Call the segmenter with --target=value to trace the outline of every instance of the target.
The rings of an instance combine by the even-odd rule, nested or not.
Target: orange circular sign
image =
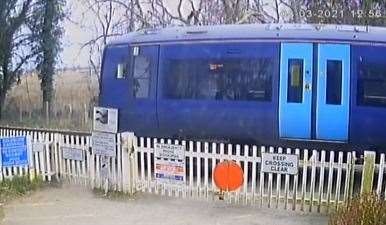
[[[243,183],[243,172],[241,168],[238,164],[233,161],[228,161],[226,160],[216,165],[215,169],[214,170],[214,181],[217,187],[222,191],[233,191],[238,189]]]

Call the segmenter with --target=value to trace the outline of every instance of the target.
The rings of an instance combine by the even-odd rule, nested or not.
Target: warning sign
[[[113,108],[95,107],[94,108],[94,116],[93,127],[94,131],[106,132],[113,133],[117,133],[118,125],[118,110]]]
[[[270,173],[285,174],[296,175],[298,172],[298,155],[288,154],[266,153],[262,153],[262,172]]]
[[[156,180],[160,183],[179,184],[185,184],[185,146],[180,145],[162,144],[156,144],[155,147],[154,164],[155,162],[155,176]]]
[[[21,136],[17,137],[8,137],[0,138],[0,152],[1,150],[0,159],[0,170],[2,165],[4,167],[21,166],[26,166],[29,164],[30,154],[31,154],[29,146],[29,141],[26,136]]]

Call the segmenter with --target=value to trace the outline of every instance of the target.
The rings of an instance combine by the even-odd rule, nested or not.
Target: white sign
[[[63,154],[63,158],[66,159],[74,160],[83,161],[84,159],[83,149],[76,148],[70,147],[61,147],[62,152]]]
[[[95,154],[100,155],[112,157],[116,157],[116,135],[112,133],[98,132],[92,132],[92,149]]]
[[[186,177],[185,172],[185,146],[180,145],[162,144],[155,144],[154,165],[155,163],[155,176],[156,180],[160,183],[179,184],[185,184]]]
[[[99,107],[94,107],[94,113],[93,130],[102,132],[117,133],[118,129],[118,109]]]
[[[160,158],[166,158],[176,160],[185,160],[185,146],[179,145],[165,144],[161,144],[157,143],[156,145],[155,143],[155,157]]]
[[[32,145],[33,152],[43,152],[44,150],[44,145],[46,144],[39,142],[34,142]]]
[[[270,173],[285,174],[296,175],[298,172],[298,155],[287,154],[267,153],[262,153],[262,172]]]

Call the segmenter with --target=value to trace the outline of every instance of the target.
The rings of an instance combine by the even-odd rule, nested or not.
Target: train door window
[[[303,100],[303,71],[304,63],[303,59],[289,59],[288,62],[288,75],[287,102],[297,103],[301,103]]]
[[[327,69],[326,73],[327,77],[326,80],[327,81],[326,86],[327,84],[326,91],[326,104],[339,105],[341,104],[342,92],[342,61],[338,60],[327,60]]]
[[[386,65],[386,47],[363,47],[356,47],[355,51],[356,53],[354,57],[356,57],[356,72],[358,77],[357,90],[357,97],[359,105],[375,106],[381,106],[386,107]]]
[[[150,93],[151,63],[151,61],[149,57],[142,55],[138,55],[134,57],[133,80],[133,93],[135,98],[148,98]]]

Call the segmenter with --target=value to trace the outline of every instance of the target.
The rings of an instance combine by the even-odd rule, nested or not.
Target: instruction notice
[[[111,157],[115,157],[116,155],[116,135],[112,133],[101,132],[97,132],[96,131],[92,132],[92,149],[94,153],[94,154]]]
[[[298,172],[298,155],[289,154],[269,153],[262,153],[262,168],[261,166],[262,172],[270,173],[285,174],[296,175]]]
[[[29,164],[29,160],[30,150],[28,141],[26,136],[22,136],[18,137],[11,137],[1,138],[0,140],[1,162],[1,166],[5,167],[20,166],[26,166]]]
[[[164,144],[155,144],[155,152],[154,156],[155,170],[155,176],[156,180],[160,183],[175,184],[185,184],[186,177],[185,176],[185,146],[180,145]]]

